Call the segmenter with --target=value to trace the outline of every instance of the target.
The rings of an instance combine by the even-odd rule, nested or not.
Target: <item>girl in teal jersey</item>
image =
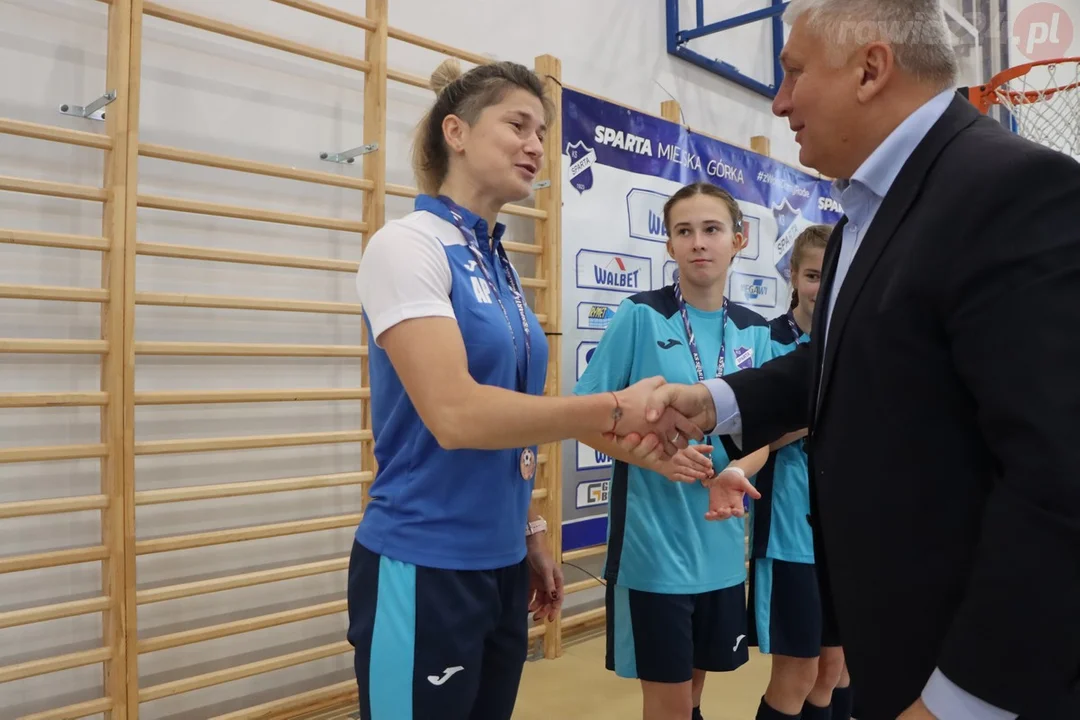
[[[742,518],[744,494],[758,497],[748,479],[760,469],[769,455],[766,447],[730,463],[722,445],[692,445],[669,459],[645,455],[643,448],[658,439],[647,437],[632,454],[600,433],[584,442],[614,458],[609,505],[608,551],[605,566],[608,644],[607,667],[618,675],[642,682],[644,720],[701,719],[700,698],[707,671],[734,671],[748,660],[745,594],[745,526]],[[675,284],[631,296],[621,303],[574,391],[581,394],[621,390],[642,377],[661,375],[669,382],[691,383],[762,364],[771,357],[770,329],[762,316],[725,298],[728,270],[735,255],[745,246],[741,208],[731,195],[710,183],[698,183],[681,188],[664,206],[669,252],[679,266]]]
[[[843,650],[824,622],[814,558],[812,532],[806,517],[810,514],[807,458],[802,445],[806,429],[791,433],[772,443],[767,464],[757,475],[755,485],[763,496],[752,507],[751,634],[750,643],[772,657],[770,681],[759,706],[756,720],[848,720],[851,715],[848,689],[837,687],[844,664]],[[821,275],[823,256],[832,228],[826,225],[813,225],[803,230],[794,242],[791,258],[792,309],[770,322],[775,356],[786,354],[809,340]]]

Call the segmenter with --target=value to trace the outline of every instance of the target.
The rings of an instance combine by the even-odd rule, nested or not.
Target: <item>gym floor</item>
[[[605,638],[602,627],[564,644],[564,654],[555,661],[543,660],[526,663],[513,720],[547,720],[567,718],[588,718],[592,720],[624,720],[641,717],[641,696],[638,682],[617,677],[604,667],[605,651]],[[712,673],[707,677],[701,707],[705,720],[744,720],[755,716],[762,695],[768,683],[771,665],[769,658],[751,647],[749,663],[733,673]]]

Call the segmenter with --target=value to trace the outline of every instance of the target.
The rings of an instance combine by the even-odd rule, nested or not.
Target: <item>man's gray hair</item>
[[[805,14],[807,23],[836,54],[834,58],[841,63],[840,54],[856,46],[876,41],[887,42],[893,49],[897,63],[900,68],[923,81],[933,83],[941,89],[954,85],[960,71],[940,0],[792,0],[782,16],[789,25]]]

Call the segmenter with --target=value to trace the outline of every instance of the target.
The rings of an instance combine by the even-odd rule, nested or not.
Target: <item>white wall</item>
[[[562,59],[563,83],[654,113],[673,95],[691,127],[745,146],[753,134],[771,137],[773,157],[795,164],[798,153],[785,122],[770,115],[768,100],[666,54],[663,1],[653,0],[550,0],[546,3],[498,0],[391,0],[391,25],[459,47],[531,65],[535,56],[547,53]],[[306,168],[360,174],[360,165],[341,168],[318,160],[318,153],[360,145],[363,125],[363,77],[351,71],[147,17],[143,37],[141,140]],[[99,132],[102,124],[58,114],[60,103],[87,103],[105,91],[106,5],[85,0],[7,0],[0,5],[1,116]],[[360,344],[360,318],[289,313],[139,307],[136,325],[137,340]],[[356,192],[143,159],[139,163],[139,191],[359,220],[361,195]],[[136,413],[136,440],[355,429],[359,423],[359,402],[264,405],[143,407]],[[136,390],[356,387],[360,379],[356,360],[138,358]],[[144,290],[355,302],[353,278],[346,274],[139,257],[136,285]],[[138,490],[355,470],[359,447],[348,445],[138,458]],[[140,209],[139,240],[358,260],[359,235]],[[353,512],[359,505],[354,487],[139,508],[138,539]],[[138,558],[139,588],[264,567],[341,556],[349,549],[352,528]],[[149,635],[342,598],[344,572],[141,607],[140,633]],[[144,685],[344,639],[345,617],[339,615],[144,656],[139,663]],[[348,654],[144,705],[142,718],[204,718],[224,709],[352,677]],[[167,4],[362,58],[365,33],[262,0],[168,0]],[[0,174],[97,185],[102,172],[101,152],[0,135]],[[100,262],[94,253],[0,245],[0,283],[98,286]],[[0,337],[97,338],[97,305],[0,299]],[[97,442],[98,413],[90,409],[0,410],[0,447]],[[98,493],[97,462],[0,465],[0,502]],[[0,356],[0,393],[98,389],[97,358]],[[12,555],[99,543],[97,512],[0,521],[0,553]],[[0,193],[0,227],[99,235],[101,210],[97,204]],[[100,619],[88,616],[0,631],[0,665],[95,647]],[[0,611],[96,594],[101,586],[96,564],[0,576]],[[0,685],[0,716],[7,717],[100,695],[100,671],[96,666]],[[427,92],[391,82],[389,93],[387,158],[389,182],[413,184],[408,161],[409,134],[432,96]],[[766,23],[694,43],[761,80],[772,70]],[[439,60],[436,54],[390,41],[390,67],[426,76]],[[706,21],[717,21],[721,4],[732,14],[755,9],[764,2],[710,2]],[[387,218],[403,215],[412,203],[390,197]],[[530,223],[511,222],[511,237],[528,240]],[[322,0],[361,14],[360,0]],[[693,22],[693,2],[682,0],[684,24]]]

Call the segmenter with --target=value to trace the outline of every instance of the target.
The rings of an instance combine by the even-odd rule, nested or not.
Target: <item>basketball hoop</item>
[[[1002,71],[982,85],[969,88],[969,100],[985,115],[994,104],[1004,107],[1012,117],[1018,134],[1033,141],[1080,159],[1080,57],[1044,60],[1025,64]]]

